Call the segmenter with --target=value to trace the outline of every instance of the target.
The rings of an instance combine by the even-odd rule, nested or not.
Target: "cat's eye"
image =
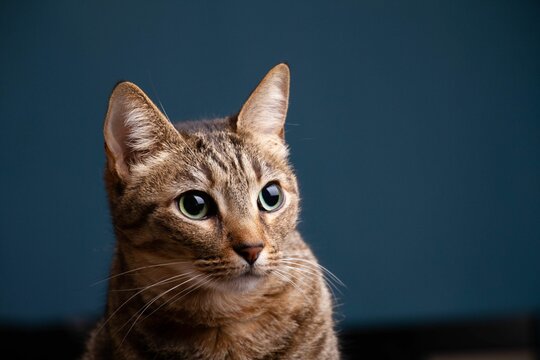
[[[202,220],[207,218],[215,214],[215,205],[211,197],[207,194],[202,191],[189,191],[181,195],[178,199],[178,208],[182,214],[190,219],[197,220]]]
[[[271,182],[264,186],[260,192],[258,196],[258,205],[260,210],[268,212],[271,212],[279,209],[283,202],[284,196],[280,186],[276,183]]]

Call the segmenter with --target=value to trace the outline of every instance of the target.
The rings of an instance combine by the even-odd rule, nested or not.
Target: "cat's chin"
[[[252,271],[248,271],[232,278],[223,279],[219,281],[213,282],[211,286],[216,290],[223,292],[247,292],[256,289],[261,283],[264,279],[264,275],[262,275]]]

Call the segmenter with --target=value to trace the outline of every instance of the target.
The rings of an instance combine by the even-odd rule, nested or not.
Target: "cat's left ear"
[[[252,93],[243,106],[238,116],[236,125],[238,132],[247,132],[257,136],[277,136],[284,140],[284,127],[288,106],[289,98],[290,76],[290,71],[287,64],[281,63],[270,70]]]
[[[169,144],[175,144],[181,137],[174,127],[142,90],[134,84],[129,82],[121,82],[115,86],[109,100],[109,105],[104,126],[104,135],[106,147],[106,152],[110,169],[118,174],[121,179],[125,180],[129,178],[133,165],[146,162],[152,155],[169,148]]]

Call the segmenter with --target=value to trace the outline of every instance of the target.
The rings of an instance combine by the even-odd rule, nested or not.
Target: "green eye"
[[[258,198],[258,203],[259,209],[263,211],[270,212],[277,210],[282,204],[284,198],[283,193],[280,187],[277,183],[268,183],[260,192]]]
[[[180,196],[178,200],[178,207],[182,214],[191,219],[196,220],[200,220],[205,219],[212,215],[213,215],[215,207],[213,202],[209,195],[203,192],[199,191],[188,191]]]

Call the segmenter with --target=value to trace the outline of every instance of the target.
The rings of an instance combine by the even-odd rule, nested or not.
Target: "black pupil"
[[[268,206],[272,207],[278,204],[278,203],[280,196],[279,188],[274,184],[264,187],[262,191],[262,196],[265,202]]]
[[[187,194],[189,195],[185,195],[183,203],[185,209],[189,214],[193,215],[197,215],[201,213],[204,209],[206,202],[204,198],[200,195],[196,194]]]

